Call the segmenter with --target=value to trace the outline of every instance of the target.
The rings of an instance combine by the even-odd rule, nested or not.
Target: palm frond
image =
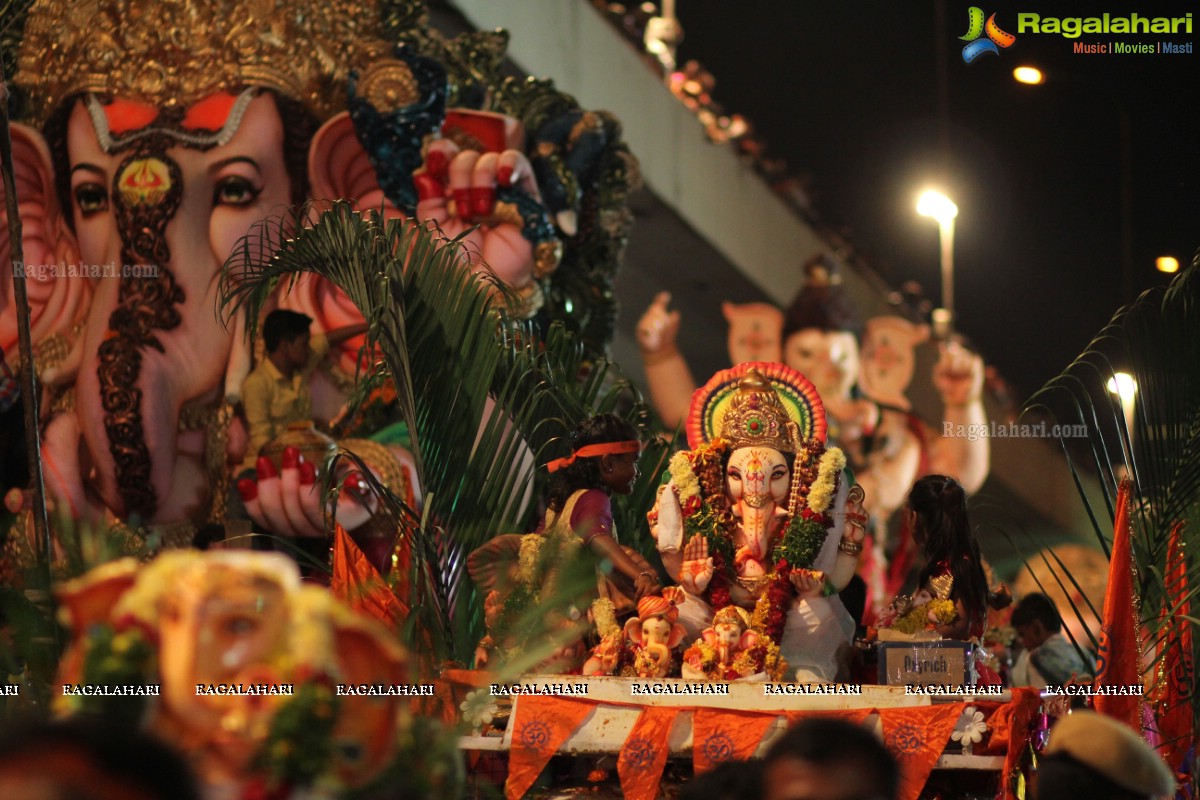
[[[1173,645],[1167,621],[1200,594],[1200,559],[1195,558],[1200,542],[1200,256],[1167,287],[1149,290],[1130,306],[1122,308],[1070,366],[1030,399],[1025,411],[1047,411],[1062,425],[1082,424],[1088,433],[1084,440],[1060,439],[1099,545],[1109,554],[1118,481],[1127,475],[1134,484],[1130,518],[1142,622],[1157,656],[1147,669],[1158,669],[1164,655]],[[1187,562],[1184,596],[1169,596],[1166,587],[1168,542],[1173,526],[1184,520],[1183,547]],[[1109,385],[1121,371],[1132,377],[1137,388],[1131,405],[1117,400]],[[1200,712],[1200,696],[1192,697],[1193,708]],[[1097,499],[1085,487],[1099,485]],[[1193,635],[1193,648],[1200,644],[1200,636]],[[1195,626],[1195,617],[1183,617]],[[1196,664],[1194,649],[1189,663]]]
[[[251,327],[270,297],[302,272],[312,272],[330,281],[353,301],[369,322],[367,349],[377,348],[397,390],[400,416],[409,428],[418,481],[427,495],[421,515],[385,494],[382,509],[393,516],[398,530],[412,536],[414,559],[426,563],[414,588],[424,594],[413,606],[430,615],[451,653],[464,659],[482,631],[478,602],[466,574],[466,555],[497,534],[529,530],[541,479],[537,468],[564,435],[599,406],[616,403],[622,384],[610,381],[606,363],[587,363],[582,345],[559,326],[552,326],[544,340],[504,312],[504,300],[512,295],[485,266],[473,272],[463,246],[426,227],[356,210],[340,200],[322,212],[306,205],[257,224],[235,249],[222,274],[222,302],[227,315],[244,308]]]

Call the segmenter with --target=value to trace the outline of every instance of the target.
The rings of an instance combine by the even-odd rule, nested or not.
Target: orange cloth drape
[[[966,704],[966,702],[910,708],[886,708],[878,710],[882,725],[885,744],[901,764],[901,778],[899,800],[917,800],[929,775],[939,758]]]
[[[1029,746],[1037,716],[1041,706],[1041,700],[1038,689],[1033,687],[1015,687],[1011,690],[1012,700],[1004,704],[974,703],[981,710],[994,709],[987,720],[991,733],[987,743],[986,751],[992,753],[1002,753],[1006,755],[1004,769],[1001,778],[1001,800],[1011,800],[1015,797],[1012,780],[1015,770],[1020,768],[1022,755]]]
[[[637,722],[631,730],[619,754],[617,769],[621,787],[625,797],[634,800],[653,800],[657,797],[662,774],[669,752],[668,738],[676,718],[682,709],[675,707],[662,707],[650,706],[643,710]]]
[[[334,539],[331,590],[334,595],[356,610],[378,619],[393,630],[397,630],[408,615],[408,608],[387,585],[376,569],[341,525],[337,525]]]
[[[1134,686],[1141,684],[1139,664],[1139,629],[1134,610],[1133,566],[1129,519],[1132,485],[1128,479],[1119,485],[1109,575],[1104,601],[1095,686]],[[1125,723],[1140,732],[1142,728],[1140,696],[1131,695],[1095,696],[1094,707],[1097,712],[1106,714]]]
[[[592,701],[553,696],[524,696],[517,701],[509,760],[509,769],[504,795],[510,800],[522,797],[534,783],[542,770],[556,751],[582,724],[598,705]]]

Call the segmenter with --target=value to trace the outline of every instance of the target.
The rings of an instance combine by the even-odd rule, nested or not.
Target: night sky
[[[929,297],[940,297],[937,224],[914,213],[915,195],[926,182],[942,185],[957,202],[955,296],[960,327],[1024,398],[1067,365],[1123,302],[1121,272],[1121,113],[1129,115],[1134,282],[1135,293],[1170,279],[1154,270],[1154,257],[1169,253],[1186,265],[1200,242],[1200,145],[1197,138],[1200,55],[1075,54],[1072,42],[1193,42],[1200,31],[1200,12],[1195,3],[1006,3],[980,6],[1003,30],[1018,35],[1013,46],[966,64],[961,56],[971,2],[945,2],[945,59],[948,94],[948,152],[942,153],[939,119],[937,14],[934,2],[798,2],[794,0],[676,0],[685,35],[679,59],[697,58],[716,78],[715,101],[749,118],[768,143],[768,153],[787,160],[793,173],[812,175],[816,208],[825,222],[848,229],[851,240],[891,285],[920,280]],[[1086,34],[1074,40],[1054,34],[1018,33],[1018,12],[1052,16],[1128,15],[1133,7],[1146,17],[1193,15],[1193,35]],[[1012,69],[1021,64],[1035,64],[1047,73],[1047,83],[1035,88],[1014,82]]]

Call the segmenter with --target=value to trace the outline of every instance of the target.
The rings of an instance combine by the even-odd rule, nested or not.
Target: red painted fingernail
[[[448,160],[445,154],[439,150],[433,150],[428,153],[425,161],[426,171],[432,174],[439,174],[445,170],[448,164]]]
[[[299,477],[301,485],[309,486],[315,484],[315,467],[312,463],[301,461],[299,468]]]
[[[348,490],[357,491],[365,491],[367,487],[365,482],[358,471],[349,473],[343,483],[343,488]]]
[[[508,166],[503,166],[498,169],[496,177],[498,183],[502,186],[508,187],[512,185],[512,180],[514,171],[512,167]]]
[[[237,481],[237,488],[243,502],[249,502],[257,499],[258,489],[256,481],[249,479],[241,479]]]
[[[412,177],[419,200],[426,200],[444,197],[444,189],[440,179],[430,174],[419,174]]]
[[[463,188],[464,189],[454,189],[452,193],[456,206],[456,212],[459,217],[463,219],[469,219],[472,214],[472,199],[471,190]]]
[[[494,206],[496,193],[493,188],[485,187],[475,187],[470,190],[472,213],[477,217],[485,217],[490,215]]]
[[[297,468],[299,465],[301,456],[299,450],[293,446],[286,446],[282,454],[281,463],[282,469]]]
[[[278,474],[270,459],[264,456],[260,456],[257,460],[256,465],[257,475],[259,480],[268,479],[278,477]]]

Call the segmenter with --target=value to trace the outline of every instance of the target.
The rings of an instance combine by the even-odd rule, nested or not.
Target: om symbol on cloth
[[[522,728],[520,734],[520,740],[523,745],[530,748],[537,749],[542,747],[549,741],[550,735],[549,726],[544,722],[538,719],[534,719],[525,724]]]
[[[622,751],[625,761],[630,767],[639,768],[650,765],[655,757],[655,744],[648,739],[642,737],[638,737],[626,743]]]
[[[728,760],[732,758],[734,753],[734,744],[731,738],[726,734],[722,732],[718,732],[707,739],[702,746],[705,756],[714,764]]]
[[[911,755],[921,750],[923,746],[923,733],[916,725],[904,724],[896,728],[888,739],[887,744],[888,748],[898,755]]]

